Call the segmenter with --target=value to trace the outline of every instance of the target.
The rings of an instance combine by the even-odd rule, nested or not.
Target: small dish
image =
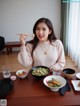
[[[16,74],[19,78],[23,79],[27,77],[28,73],[26,70],[22,69],[20,71],[19,69],[16,73]]]
[[[80,87],[78,85],[80,81],[80,80],[72,80],[73,88],[74,86],[75,91],[80,91]]]
[[[79,80],[80,79],[80,72],[76,74],[76,76]]]

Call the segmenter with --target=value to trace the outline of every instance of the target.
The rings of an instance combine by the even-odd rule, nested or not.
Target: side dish
[[[18,72],[18,76],[21,76],[26,75],[26,72],[24,71],[20,72]]]
[[[32,72],[32,75],[41,76],[49,74],[48,73],[48,69],[42,68],[36,68],[38,69],[34,69]]]
[[[26,70],[22,69],[20,71],[19,69],[16,73],[16,74],[19,78],[23,79],[27,77],[28,73]]]

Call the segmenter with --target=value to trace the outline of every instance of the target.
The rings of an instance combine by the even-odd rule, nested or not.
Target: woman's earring
[[[35,34],[32,34],[33,38],[35,37]]]

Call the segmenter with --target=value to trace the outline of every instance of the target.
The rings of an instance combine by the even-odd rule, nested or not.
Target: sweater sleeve
[[[56,45],[58,53],[58,58],[56,62],[51,68],[52,69],[56,71],[57,70],[63,70],[63,69],[65,65],[65,57],[64,48],[62,42],[59,40],[57,40],[57,47]]]
[[[25,67],[27,67],[31,65],[32,65],[33,61],[32,57],[31,56],[32,45],[30,44],[25,45],[27,46],[21,46],[21,49],[18,55],[18,59],[19,63]]]

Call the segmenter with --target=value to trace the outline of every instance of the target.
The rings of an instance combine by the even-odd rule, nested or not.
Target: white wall
[[[15,34],[18,33],[25,33],[32,34],[32,29],[35,22],[37,20],[42,17],[46,17],[50,19],[52,22],[54,27],[55,33],[56,34],[58,38],[60,38],[60,34],[61,22],[61,7],[60,0],[0,0],[0,36],[6,37],[5,38],[6,43],[8,41],[18,41],[19,39],[17,35]]]

